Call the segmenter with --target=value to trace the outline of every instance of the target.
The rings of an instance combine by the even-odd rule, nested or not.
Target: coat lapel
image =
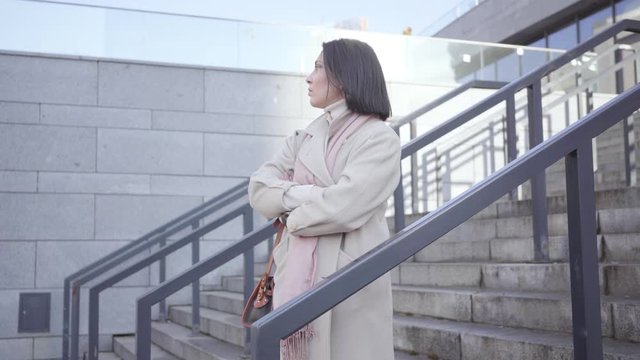
[[[315,120],[303,131],[310,136],[302,145],[298,153],[299,159],[316,178],[321,186],[329,186],[335,184],[335,182],[330,174],[325,161],[325,145],[328,129],[328,124],[323,115]]]

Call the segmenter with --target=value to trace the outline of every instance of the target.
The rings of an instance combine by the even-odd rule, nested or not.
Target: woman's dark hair
[[[342,90],[344,94],[347,106],[352,111],[363,114],[374,114],[384,121],[391,115],[391,108],[383,72],[374,50],[366,43],[351,39],[339,39],[323,43],[323,59],[328,78],[331,84]]]

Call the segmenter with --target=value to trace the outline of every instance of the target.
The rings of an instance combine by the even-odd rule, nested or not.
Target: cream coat
[[[295,183],[281,180],[281,174],[293,168],[297,156],[315,176],[319,185],[313,188],[311,199],[291,211],[287,221],[288,231],[295,235],[306,236],[318,236],[316,283],[320,281],[390,237],[385,217],[386,202],[399,182],[400,174],[400,142],[395,132],[379,119],[370,119],[344,142],[338,153],[333,176],[329,173],[324,160],[324,153],[328,133],[349,118],[352,113],[348,111],[329,125],[323,116],[310,123],[308,127],[287,138],[284,147],[271,161],[264,164],[250,177],[249,192],[251,205],[268,219],[278,216],[287,210],[283,204],[283,193]],[[310,360],[393,360],[392,294],[390,278],[387,274],[366,287],[312,323],[316,334],[310,348]],[[277,287],[279,275],[286,269],[288,238],[285,234],[280,246],[273,252],[276,265],[275,282]],[[307,134],[311,137],[303,140]]]

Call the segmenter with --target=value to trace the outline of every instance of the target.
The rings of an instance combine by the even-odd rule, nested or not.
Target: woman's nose
[[[309,76],[311,75],[307,76],[305,80],[307,84],[310,84],[311,82],[311,76]]]

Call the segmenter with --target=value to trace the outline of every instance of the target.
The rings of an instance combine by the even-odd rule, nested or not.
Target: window
[[[615,4],[616,16],[616,22],[624,19],[629,19],[640,20],[640,0],[624,0]]]
[[[571,24],[549,35],[548,40],[548,48],[565,49],[570,49],[577,45],[577,25],[574,23]]]
[[[584,18],[579,21],[580,37],[580,42],[582,42],[601,32],[613,24],[612,7],[609,6],[595,13]]]

